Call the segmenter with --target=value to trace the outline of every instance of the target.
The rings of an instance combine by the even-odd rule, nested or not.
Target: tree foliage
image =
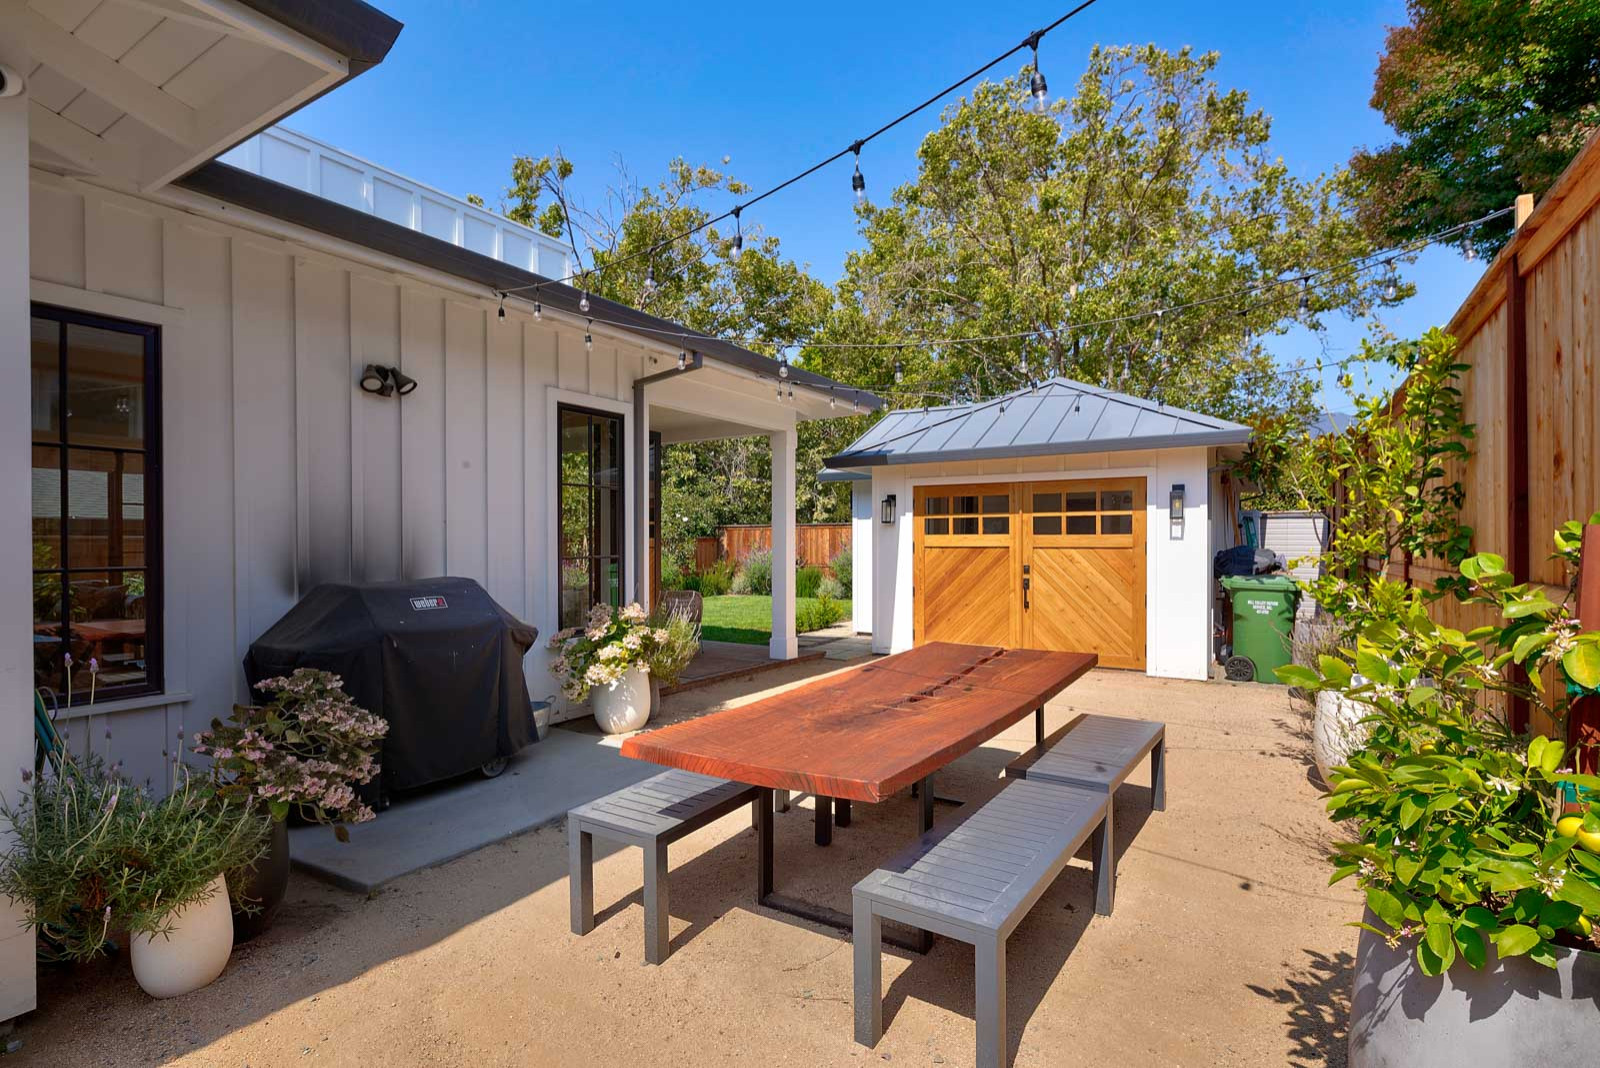
[[[1352,159],[1354,173],[1372,188],[1362,215],[1375,234],[1397,243],[1444,229],[1511,204],[1519,193],[1544,194],[1600,122],[1600,4],[1587,0],[1407,0],[1411,22],[1391,29],[1377,71],[1372,101],[1399,138],[1378,150],[1360,150]],[[1509,238],[1510,223],[1503,218],[1457,240],[1464,249],[1470,241],[1490,256]]]

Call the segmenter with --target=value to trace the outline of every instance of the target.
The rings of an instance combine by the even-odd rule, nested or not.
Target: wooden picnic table
[[[1036,736],[1043,741],[1043,705],[1098,664],[1094,654],[932,643],[855,667],[745,705],[634,736],[621,746],[624,756],[754,785],[764,790],[757,807],[760,898],[763,904],[848,930],[851,919],[842,913],[777,898],[773,893],[772,824],[774,790],[808,792],[816,798],[816,843],[830,844],[836,798],[839,827],[850,825],[850,801],[879,802],[908,787],[920,788],[919,832],[932,829],[933,795],[927,777],[1031,714],[1036,716]],[[921,934],[909,947],[925,951],[928,942]]]

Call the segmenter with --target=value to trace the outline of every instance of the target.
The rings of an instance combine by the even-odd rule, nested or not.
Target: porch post
[[[29,346],[29,97],[26,91],[0,100],[0,274],[0,792],[14,802],[22,768],[33,768],[32,700],[33,692],[31,590],[31,380]],[[36,1008],[35,935],[21,926],[21,908],[0,897],[0,1022]],[[20,19],[24,4],[0,4],[0,59],[10,76],[23,76],[32,69],[24,44],[28,38]],[[9,840],[0,833],[0,852],[9,847]]]
[[[634,600],[648,611],[654,606],[650,604],[651,583],[649,569],[651,559],[649,529],[649,406],[645,396],[645,382],[641,379],[634,384],[631,471],[632,487],[632,557],[629,576]]]
[[[768,653],[773,659],[788,660],[798,656],[795,619],[796,519],[795,511],[796,481],[795,469],[797,438],[796,429],[791,427],[768,434],[771,450],[772,605],[772,626]]]

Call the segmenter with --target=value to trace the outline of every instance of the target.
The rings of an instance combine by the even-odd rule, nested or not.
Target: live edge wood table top
[[[972,750],[1035,711],[1098,663],[1095,654],[1011,649],[944,643],[932,643],[853,668],[753,703],[637,735],[623,742],[623,756],[761,786],[866,802],[882,801]]]

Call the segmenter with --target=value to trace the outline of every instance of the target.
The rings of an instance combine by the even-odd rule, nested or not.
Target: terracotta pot
[[[1442,976],[1430,977],[1420,972],[1411,939],[1392,949],[1381,937],[1363,929],[1359,939],[1349,1029],[1348,1068],[1458,1068],[1462,1066],[1565,1065],[1593,1064],[1600,1041],[1600,953],[1558,948],[1557,968],[1549,969],[1524,957],[1500,958],[1491,943],[1484,968],[1476,971],[1459,961]],[[1377,923],[1369,911],[1366,922]]]
[[[208,887],[209,896],[176,912],[173,917],[173,929],[166,935],[135,934],[131,940],[130,959],[135,978],[146,993],[155,998],[170,998],[198,990],[216,979],[226,966],[233,944],[233,925],[225,877],[219,874]]]
[[[285,896],[289,880],[290,860],[287,820],[272,820],[268,851],[243,873],[244,884],[240,893],[259,910],[251,913],[233,909],[233,940],[236,945],[255,938],[269,927]]]
[[[629,668],[615,683],[593,687],[591,691],[594,716],[598,725],[606,734],[616,734],[634,731],[643,727],[650,716],[650,698],[649,675],[642,667]]]

